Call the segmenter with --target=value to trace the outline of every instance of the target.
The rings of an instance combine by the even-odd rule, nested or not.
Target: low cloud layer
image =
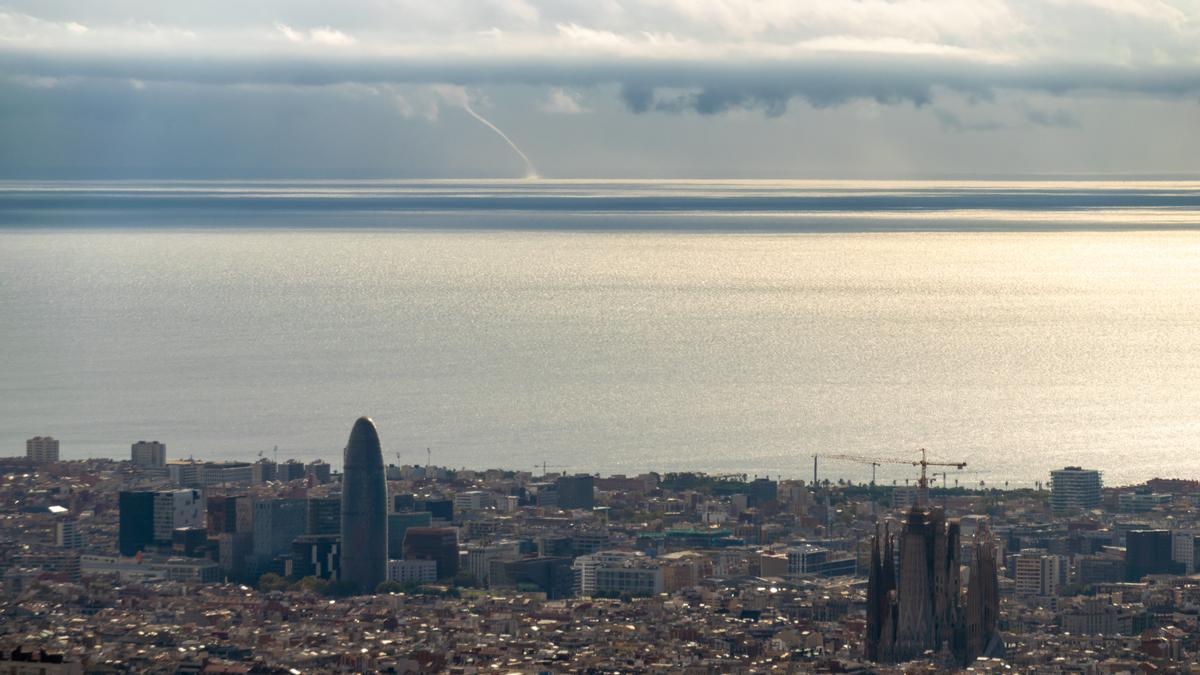
[[[950,162],[959,171],[990,159],[1013,166],[1053,165],[1054,158],[1020,156],[1022,152],[1055,151],[1073,167],[1118,172],[1130,152],[1147,153],[1138,166],[1183,166],[1192,146],[1164,140],[1191,138],[1200,119],[1200,0],[808,0],[462,0],[323,3],[265,0],[248,5],[225,0],[186,4],[135,0],[90,4],[75,0],[10,0],[0,10],[0,115],[9,115],[0,133],[0,166],[19,173],[19,161],[74,163],[66,137],[88,123],[85,111],[115,107],[142,120],[137,127],[114,114],[111,128],[96,128],[99,137],[133,139],[154,152],[144,128],[178,129],[177,150],[186,154],[188,125],[154,116],[184,105],[196,106],[191,129],[206,152],[229,126],[249,140],[254,162],[265,162],[328,128],[317,121],[367,115],[380,127],[356,130],[365,138],[392,137],[391,122],[427,126],[404,137],[399,161],[417,161],[402,148],[429,146],[428,159],[456,156],[428,126],[469,124],[461,133],[481,135],[463,155],[494,152],[498,163],[521,164],[510,143],[546,166],[626,165],[613,140],[596,141],[591,157],[577,149],[600,130],[630,143],[621,152],[652,150],[671,158],[700,134],[722,162],[760,167],[764,156],[783,147],[775,135],[785,127],[805,153],[781,156],[777,162],[830,163],[813,149],[825,141],[844,161],[902,168],[915,160],[894,146],[910,139],[930,162]],[[1101,122],[1127,124],[1128,144],[1119,148]],[[339,159],[336,145],[298,161],[320,165]],[[459,111],[468,109],[504,131],[494,135]],[[727,171],[680,157],[680,170]],[[539,148],[541,138],[552,133],[570,141]],[[364,150],[345,148],[347,171]],[[462,92],[468,108],[446,99],[446,91]],[[673,171],[644,159],[646,170]],[[207,107],[205,99],[222,100],[224,108]],[[145,158],[148,173],[163,159]]]
[[[0,11],[0,67],[9,74],[30,78],[96,78],[199,83],[217,85],[450,84],[464,86],[528,84],[547,86],[556,91],[605,84],[617,84],[630,112],[694,112],[709,115],[750,107],[778,117],[795,98],[819,108],[862,98],[885,104],[927,105],[941,88],[986,98],[999,88],[1068,94],[1080,91],[1119,95],[1200,97],[1200,6],[1195,1],[1170,3],[1159,0],[982,0],[950,4],[920,0],[805,3],[721,0],[585,3],[562,3],[499,0],[482,3],[451,3],[441,12],[420,3],[400,3],[388,10],[372,3],[352,4],[349,12],[267,3],[250,12],[221,12],[222,2],[176,15],[154,4],[128,3],[124,12],[107,15],[95,7],[65,1]],[[569,100],[558,93],[556,107],[570,109]]]

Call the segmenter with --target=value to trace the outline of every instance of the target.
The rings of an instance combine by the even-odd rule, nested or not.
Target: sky
[[[438,0],[261,1],[67,0],[0,0],[0,177],[12,179],[97,178],[422,178],[459,177],[644,178],[874,178],[1062,176],[1200,176],[1200,0]]]

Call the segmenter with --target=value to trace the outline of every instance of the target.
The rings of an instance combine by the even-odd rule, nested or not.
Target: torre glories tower
[[[373,593],[377,585],[386,580],[387,554],[387,490],[380,441],[374,422],[369,417],[361,417],[354,424],[344,453],[341,506],[341,528],[340,581],[354,584],[358,593]]]

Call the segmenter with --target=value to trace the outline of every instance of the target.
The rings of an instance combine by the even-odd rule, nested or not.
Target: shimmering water
[[[336,462],[353,418],[366,412],[378,421],[388,461],[433,462],[452,466],[530,468],[542,462],[603,473],[690,469],[808,477],[814,452],[909,458],[922,445],[936,458],[968,461],[961,481],[1044,481],[1050,469],[1073,463],[1103,469],[1110,484],[1161,476],[1200,476],[1200,236],[1195,185],[1156,186],[1124,204],[1014,206],[944,188],[949,210],[919,186],[885,204],[862,206],[867,188],[844,188],[858,202],[826,211],[801,203],[817,190],[791,191],[749,209],[757,184],[712,195],[744,202],[714,206],[637,202],[663,190],[642,186],[624,198],[591,186],[593,204],[482,206],[465,216],[455,208],[395,202],[397,192],[371,185],[393,202],[331,207],[343,186],[329,187],[319,208],[297,203],[216,205],[209,191],[180,204],[149,206],[111,186],[54,197],[44,187],[12,186],[0,202],[0,454],[20,454],[26,437],[48,433],[61,439],[65,456],[125,455],[134,439],[161,439],[172,456],[251,459],[278,444],[280,458],[321,456]],[[827,461],[822,476],[867,477],[869,465]],[[880,481],[913,477],[912,467],[882,466]],[[501,200],[522,195],[489,183]]]

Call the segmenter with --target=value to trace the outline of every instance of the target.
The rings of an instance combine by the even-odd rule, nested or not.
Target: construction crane
[[[871,464],[872,468],[872,483],[874,483],[876,467],[883,464],[901,464],[921,467],[921,472],[918,484],[918,493],[917,504],[922,505],[928,504],[928,490],[929,482],[927,476],[927,468],[931,466],[950,467],[961,470],[967,466],[967,462],[932,462],[927,460],[927,452],[925,448],[920,448],[921,460],[908,460],[884,458],[876,458],[853,455],[823,455],[827,458]],[[814,477],[816,465],[816,456],[814,456]]]
[[[853,455],[843,454],[821,455],[828,459],[842,460],[867,464],[870,464],[872,472],[871,484],[874,485],[876,481],[876,468],[884,463],[907,463],[899,461],[880,460]],[[816,474],[815,468],[816,462],[816,456],[814,456],[814,482]]]
[[[560,468],[565,469],[567,465],[551,465],[544,461],[540,464],[535,464],[534,467],[536,468],[540,466],[543,470],[543,476],[547,475],[547,468]]]

